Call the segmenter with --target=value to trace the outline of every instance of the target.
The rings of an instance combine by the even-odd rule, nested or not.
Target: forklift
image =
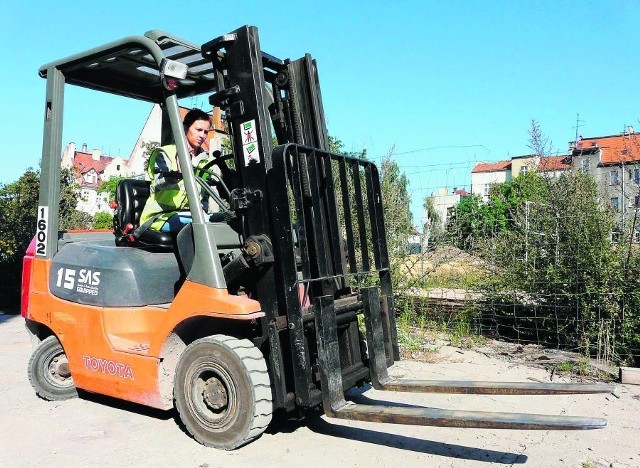
[[[346,400],[344,391],[366,385],[388,391],[510,395],[540,395],[613,392],[613,385],[514,382],[428,381],[393,379],[387,371],[399,358],[395,310],[378,169],[373,162],[330,152],[316,62],[307,54],[298,60],[282,60],[262,51],[256,27],[245,26],[199,46],[158,30],[118,40],[41,66],[39,73],[46,81],[43,151],[36,234],[24,258],[21,312],[34,347],[28,366],[28,377],[37,394],[47,401],[76,397],[78,389],[165,410],[175,410],[191,437],[207,446],[231,451],[262,435],[277,410],[300,416],[321,406],[328,417],[363,421],[464,428],[549,429],[593,429],[606,427],[605,418],[461,411],[413,406],[362,405]],[[113,232],[58,230],[64,90],[69,84],[162,106],[162,145],[175,142],[187,194],[193,221],[176,234],[140,228],[140,214],[151,189],[149,181],[130,179],[119,182]],[[200,173],[192,170],[177,100],[203,95],[223,112],[232,148],[230,155],[218,154]],[[202,191],[216,201],[217,213],[205,213],[200,204]]]

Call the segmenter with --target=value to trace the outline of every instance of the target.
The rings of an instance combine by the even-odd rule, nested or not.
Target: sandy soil
[[[42,466],[187,467],[272,466],[326,466],[425,467],[513,466],[542,467],[640,467],[640,386],[621,386],[618,399],[612,395],[533,397],[405,394],[364,389],[351,395],[362,400],[374,399],[442,408],[579,415],[609,418],[607,429],[588,431],[527,431],[437,428],[339,421],[317,416],[301,421],[275,421],[260,439],[234,452],[222,452],[199,445],[180,429],[171,414],[90,395],[63,402],[48,402],[37,398],[28,381],[26,367],[32,349],[21,316],[0,315],[0,465],[6,467]],[[549,380],[549,372],[479,352],[442,347],[439,363],[403,361],[394,366],[391,373],[409,378],[497,380],[508,381]]]

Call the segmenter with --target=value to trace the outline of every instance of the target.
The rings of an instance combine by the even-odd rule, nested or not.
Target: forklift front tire
[[[271,421],[273,407],[270,381],[265,360],[261,352],[248,339],[239,339],[224,335],[214,335],[194,341],[183,352],[177,365],[174,387],[175,406],[186,429],[197,441],[207,446],[227,450],[235,449],[253,440],[261,435]]]
[[[52,335],[40,342],[34,350],[31,356],[28,366],[28,376],[31,384],[39,397],[51,401],[66,400],[77,396],[77,392],[70,372],[67,358],[63,348],[56,336]]]

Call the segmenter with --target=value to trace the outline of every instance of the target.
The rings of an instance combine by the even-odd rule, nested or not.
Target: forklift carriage
[[[71,398],[80,389],[167,410],[175,407],[188,432],[201,444],[231,450],[261,436],[276,409],[299,412],[322,405],[328,417],[403,424],[485,428],[544,429],[586,429],[606,427],[604,418],[456,411],[422,407],[363,405],[345,401],[344,390],[370,383],[377,389],[408,392],[519,394],[604,393],[613,391],[612,385],[422,381],[391,379],[387,368],[399,359],[393,295],[378,170],[373,162],[330,153],[316,65],[309,54],[298,60],[281,60],[261,51],[256,27],[246,26],[199,46],[157,30],[129,37],[44,65],[38,73],[47,80],[41,183],[36,236],[24,259],[22,312],[35,347],[28,367],[30,380],[38,395],[49,400]],[[64,84],[70,84],[161,105],[163,111],[162,144],[175,142],[181,168],[191,168],[177,99],[207,94],[211,105],[222,108],[234,153],[216,158],[206,178],[185,169],[183,177],[193,221],[177,235],[139,229],[139,216],[150,190],[148,181],[124,180],[118,188],[114,232],[58,232]],[[217,202],[221,213],[205,214],[198,203],[203,189]]]

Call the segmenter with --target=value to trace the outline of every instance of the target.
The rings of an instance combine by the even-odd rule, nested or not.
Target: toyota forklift
[[[466,428],[547,429],[593,429],[606,427],[605,418],[461,411],[414,406],[362,405],[346,400],[344,391],[367,384],[378,390],[503,395],[540,395],[613,392],[612,385],[533,383],[529,382],[423,381],[390,378],[388,370],[399,358],[395,311],[378,168],[373,162],[330,152],[316,63],[308,54],[298,60],[282,60],[262,51],[256,27],[245,26],[199,46],[158,30],[122,39],[43,65],[38,72],[46,81],[43,152],[36,234],[24,259],[21,311],[34,346],[28,366],[29,380],[39,396],[49,401],[75,397],[78,389],[165,410],[174,408],[189,434],[203,445],[229,450],[253,441],[265,431],[276,409],[298,416],[321,406],[328,417],[363,421]],[[162,106],[162,144],[175,143],[190,207],[192,222],[176,234],[140,228],[139,217],[150,190],[149,181],[128,179],[119,183],[113,232],[65,232],[58,229],[64,89],[69,84]],[[233,151],[217,155],[201,172],[192,171],[177,100],[204,95],[211,105],[222,109]],[[203,191],[219,207],[215,213],[205,213],[200,204]]]

